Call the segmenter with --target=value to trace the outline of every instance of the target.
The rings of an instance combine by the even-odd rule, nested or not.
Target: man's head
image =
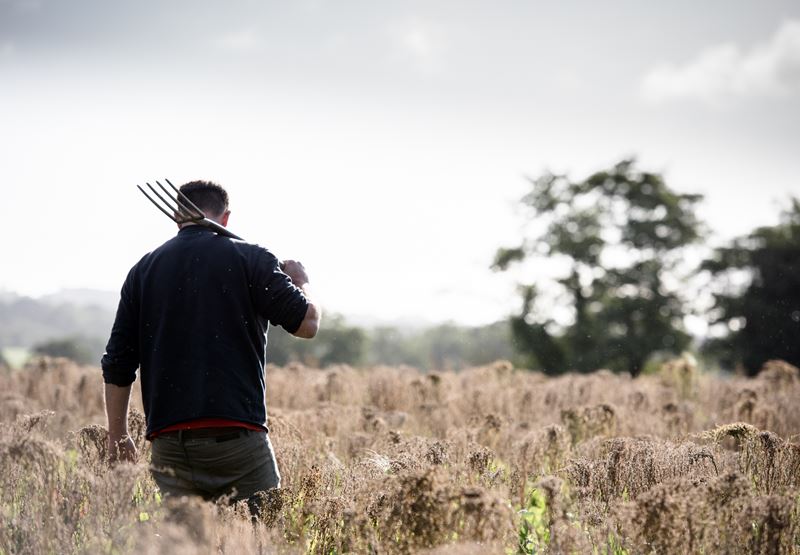
[[[179,190],[184,195],[201,210],[205,213],[206,217],[217,222],[226,227],[230,212],[228,208],[228,195],[224,188],[217,184],[209,181],[192,181],[181,186]]]

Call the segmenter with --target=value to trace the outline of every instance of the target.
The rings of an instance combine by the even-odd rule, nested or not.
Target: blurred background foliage
[[[279,328],[271,328],[269,333],[268,360],[275,364],[281,365],[291,362],[301,362],[310,366],[337,364],[362,365],[406,365],[418,368],[455,369],[485,364],[501,359],[516,359],[508,324],[504,322],[478,327],[458,326],[452,323],[416,330],[382,327],[367,329],[349,326],[341,316],[326,317],[325,325],[313,342],[295,338]]]
[[[32,353],[36,355],[55,357],[64,357],[80,364],[89,365],[99,364],[97,357],[97,353],[103,353],[105,344],[103,340],[97,337],[72,336],[68,337],[47,340],[35,344],[32,349]]]
[[[693,210],[702,196],[674,193],[660,175],[638,170],[634,160],[624,160],[609,170],[598,172],[577,183],[562,175],[546,174],[531,180],[531,191],[522,200],[529,217],[538,224],[539,232],[523,238],[522,245],[498,250],[493,267],[501,271],[528,258],[561,258],[567,270],[549,286],[562,290],[562,306],[570,309],[569,323],[560,325],[553,320],[552,312],[537,305],[537,283],[522,284],[522,309],[511,321],[513,333],[521,351],[554,374],[573,369],[584,372],[604,367],[637,375],[641,372],[649,356],[661,350],[680,352],[688,347],[691,339],[682,325],[683,316],[688,312],[687,298],[682,294],[678,268],[684,248],[702,239],[703,229]]]
[[[765,360],[779,358],[796,365],[800,362],[800,200],[795,198],[781,216],[780,224],[770,227],[760,227],[748,235],[737,239],[728,246],[716,249],[711,257],[702,263],[702,269],[713,275],[718,285],[714,295],[715,303],[709,317],[711,324],[722,328],[724,334],[705,343],[705,350],[728,367],[741,363],[750,375],[756,373]],[[745,275],[745,285],[737,285],[737,276]]]
[[[669,188],[660,174],[640,170],[631,158],[579,181],[548,173],[530,180],[531,190],[521,200],[531,224],[520,245],[498,249],[492,267],[499,272],[532,260],[560,259],[565,271],[546,282],[546,291],[561,291],[554,302],[552,295],[540,303],[540,293],[547,279],[520,283],[521,311],[510,318],[514,346],[527,365],[555,374],[570,370],[586,372],[604,367],[638,376],[651,360],[695,348],[724,368],[756,373],[767,360],[778,358],[800,364],[800,201],[794,198],[776,226],[760,228],[728,245],[706,252],[705,259],[693,264],[688,253],[710,235],[696,215],[696,205],[703,199],[700,195],[680,194]],[[692,338],[685,328],[685,316],[698,312],[697,295],[710,294],[714,302],[703,313],[709,324],[709,336]],[[690,280],[704,274],[708,277],[702,289],[694,287]],[[568,315],[556,321],[557,309]]]
[[[779,358],[800,366],[800,200],[791,198],[774,225],[762,227],[715,249],[708,246],[709,232],[695,213],[702,196],[673,192],[661,175],[640,169],[635,159],[628,159],[579,181],[549,173],[530,179],[530,191],[521,200],[526,223],[518,244],[498,249],[491,268],[497,271],[514,271],[519,280],[520,310],[505,320],[476,328],[449,323],[423,328],[392,326],[357,327],[340,315],[326,315],[324,326],[313,342],[296,339],[277,327],[269,330],[268,362],[279,365],[295,362],[324,367],[332,364],[365,365],[407,365],[423,369],[459,369],[505,359],[516,365],[556,374],[568,371],[588,372],[602,367],[637,374],[668,357],[690,349],[721,368],[753,374],[768,360]],[[0,292],[0,364],[19,366],[31,354],[66,357],[82,364],[98,364],[114,315],[116,295],[80,290],[36,300]],[[708,334],[692,337],[684,325],[689,314],[708,322]],[[561,272],[544,278],[537,270],[545,259]],[[704,307],[697,301],[701,297],[709,299]],[[692,285],[700,277],[703,286]]]

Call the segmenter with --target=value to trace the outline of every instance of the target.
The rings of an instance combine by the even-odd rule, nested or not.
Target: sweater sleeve
[[[273,325],[279,325],[290,333],[296,332],[302,323],[307,311],[309,303],[301,290],[292,283],[291,278],[280,269],[279,262],[277,258],[265,249],[259,248],[254,259],[254,267],[252,271],[252,293],[254,303],[259,314]]]
[[[140,364],[139,341],[139,303],[134,291],[135,272],[136,266],[129,273],[122,288],[116,316],[105,352],[101,360],[104,382],[124,387],[130,385],[136,379],[136,370]]]

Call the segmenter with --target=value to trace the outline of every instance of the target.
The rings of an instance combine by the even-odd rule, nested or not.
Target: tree
[[[104,348],[102,340],[95,338],[87,338],[79,336],[73,336],[64,338],[52,339],[36,344],[32,349],[35,354],[56,357],[63,357],[71,360],[79,364],[89,365],[90,364],[99,364]]]
[[[319,335],[320,343],[325,346],[320,358],[320,363],[324,366],[341,363],[357,366],[364,362],[367,339],[366,333],[361,328],[347,325],[343,317],[339,316],[328,317],[325,328]]]
[[[395,365],[408,365],[420,368],[425,368],[427,364],[424,349],[419,333],[387,326],[381,326],[370,330],[369,335],[368,363],[374,365],[378,364]]]
[[[309,341],[293,337],[282,329],[274,326],[270,326],[268,338],[267,361],[274,364],[283,365],[292,361],[299,361],[307,364],[325,366],[338,363],[353,365],[359,365],[364,361],[367,344],[367,335],[361,328],[349,326],[341,315],[334,314],[326,316],[325,325],[319,332],[313,341]]]
[[[685,301],[672,283],[683,249],[700,239],[704,231],[693,211],[701,195],[680,194],[671,190],[660,175],[637,170],[635,160],[629,159],[578,182],[571,181],[567,176],[548,173],[530,181],[532,189],[521,201],[529,210],[536,231],[519,246],[497,250],[493,268],[502,272],[513,264],[532,258],[541,261],[546,257],[566,270],[546,287],[536,284],[522,286],[522,311],[510,320],[516,347],[551,374],[573,369],[584,372],[603,367],[639,374],[650,355],[657,351],[679,352],[691,341],[683,328]],[[557,291],[570,317],[560,323],[554,319],[554,301],[545,306],[542,291]]]
[[[758,228],[748,235],[734,240],[731,245],[715,250],[712,256],[701,266],[724,285],[714,294],[715,301],[711,323],[729,330],[727,335],[709,342],[705,347],[706,351],[717,356],[725,366],[741,365],[753,376],[768,359],[781,358],[794,365],[800,365],[800,199],[793,198],[789,209],[784,212],[778,225]],[[736,286],[737,277],[741,284]]]

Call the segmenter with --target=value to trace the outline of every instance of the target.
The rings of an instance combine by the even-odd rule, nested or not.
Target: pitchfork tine
[[[156,181],[157,185],[161,188],[164,193],[177,204],[178,208],[178,212],[183,216],[193,220],[201,219],[206,216],[201,212],[199,214],[195,213],[180,200],[172,195],[159,181]]]
[[[148,200],[152,203],[161,211],[171,219],[175,222],[178,223],[174,216],[167,211],[163,207],[150,197],[142,187],[137,184],[137,187]]]
[[[174,206],[168,201],[148,182],[146,184],[150,189],[166,207],[173,211],[173,213],[178,215],[180,219],[183,219],[184,215],[179,206]]]
[[[165,177],[165,180],[173,190],[174,190],[178,197],[194,210],[197,215],[204,218],[205,216],[204,212],[197,207],[190,199],[177,188],[167,179]]]
[[[165,199],[160,194],[148,181],[146,185],[157,197],[165,206],[174,212],[178,209],[169,202]]]

